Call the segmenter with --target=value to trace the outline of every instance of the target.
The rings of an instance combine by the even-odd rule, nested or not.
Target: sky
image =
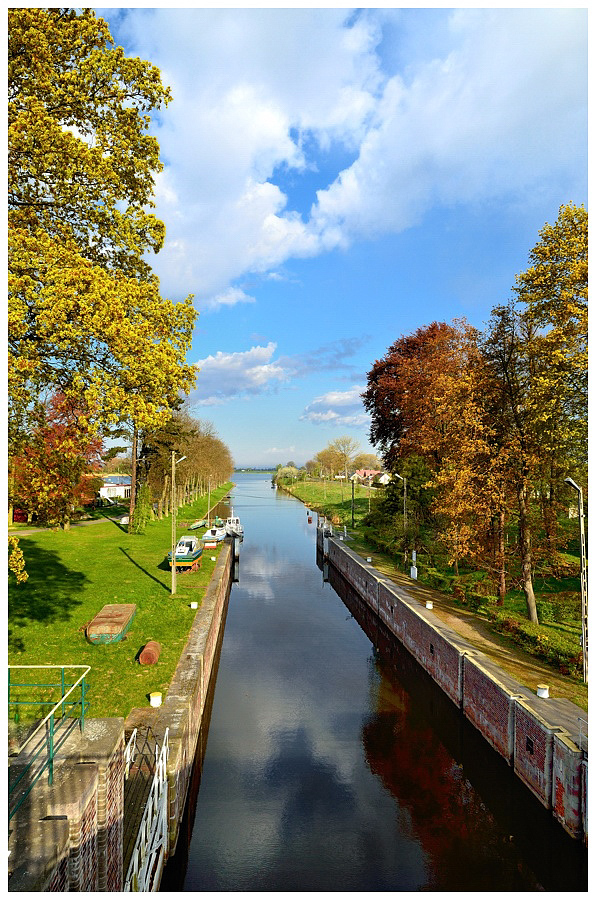
[[[335,439],[348,435],[369,453],[369,418],[360,400],[369,370],[395,340],[435,321],[464,318],[479,329],[485,327],[493,307],[511,298],[516,273],[524,271],[543,225],[554,222],[563,203],[587,204],[587,9],[369,8],[252,8],[95,8],[108,22],[117,46],[158,66],[173,95],[172,103],[152,117],[151,132],[159,141],[164,169],[156,178],[156,214],[167,225],[163,251],[150,259],[164,295],[176,302],[193,293],[198,317],[188,361],[198,365],[197,386],[188,399],[192,416],[213,423],[238,467],[303,464]]]

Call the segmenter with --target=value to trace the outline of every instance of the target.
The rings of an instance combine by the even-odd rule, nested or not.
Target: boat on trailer
[[[179,572],[191,571],[195,571],[201,566],[201,558],[204,547],[204,542],[195,535],[184,535],[179,539],[174,552],[176,570]],[[170,550],[168,554],[169,565],[172,567],[172,554]]]

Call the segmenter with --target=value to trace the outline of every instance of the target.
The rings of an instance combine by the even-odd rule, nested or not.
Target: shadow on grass
[[[159,579],[154,576],[139,564],[132,558],[128,552],[121,547],[120,550],[133,565],[139,569],[146,575],[167,591],[171,589]],[[169,572],[169,566],[167,563],[164,567],[163,563],[158,566],[159,570],[164,568]]]
[[[26,562],[26,569],[29,576],[27,582],[12,586],[9,599],[8,630],[8,641],[9,651],[21,651],[26,649],[18,631],[31,623],[49,623],[69,620],[73,611],[81,602],[76,595],[80,593],[88,582],[87,576],[64,565],[56,553],[41,548],[33,542],[21,537],[20,543]]]

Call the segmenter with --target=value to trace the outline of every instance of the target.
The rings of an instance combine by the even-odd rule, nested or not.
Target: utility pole
[[[132,533],[135,506],[137,461],[137,445],[138,435],[137,428],[133,426],[132,451],[131,478],[131,489],[129,509],[129,522],[128,529],[129,533]]]
[[[354,526],[354,489],[355,491],[354,485],[354,481],[352,478],[352,496],[351,511],[352,529]]]
[[[171,593],[173,596],[176,592],[176,562],[175,558],[176,540],[176,529],[177,507],[175,475],[176,465],[186,459],[186,456],[182,456],[179,460],[175,460],[175,451],[172,451],[171,458],[171,479],[172,501],[172,521],[171,544]]]

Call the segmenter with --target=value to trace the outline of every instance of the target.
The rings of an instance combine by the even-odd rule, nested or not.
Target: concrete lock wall
[[[553,709],[553,717],[565,706],[562,716],[567,722],[587,715],[568,701],[537,700],[531,691],[519,684],[482,653],[473,648],[455,632],[442,624],[432,611],[428,610],[406,591],[378,573],[340,540],[325,534],[319,523],[317,538],[317,550],[326,553],[329,564],[333,565],[395,637],[399,640],[499,754],[513,767],[516,774],[572,837],[587,839],[587,753],[581,751],[568,730],[560,724],[548,722],[543,710]],[[556,709],[548,704],[560,704]]]

